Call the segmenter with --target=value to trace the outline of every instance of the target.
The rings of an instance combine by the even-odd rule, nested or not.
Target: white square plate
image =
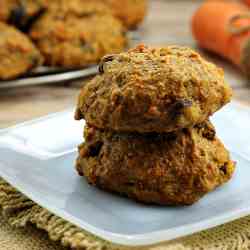
[[[73,111],[68,111],[52,115],[14,127],[0,131],[0,176],[37,203],[59,216],[92,233],[104,239],[120,244],[134,246],[151,244],[172,239],[222,224],[243,216],[250,214],[250,162],[248,158],[250,154],[250,110],[233,102],[214,116],[213,121],[217,129],[217,133],[231,151],[233,159],[237,162],[237,168],[234,178],[227,184],[206,196],[193,206],[185,207],[170,207],[148,206],[136,203],[128,199],[101,191],[87,184],[84,178],[78,176],[74,168],[77,146],[82,140],[83,122],[77,122],[73,120]]]

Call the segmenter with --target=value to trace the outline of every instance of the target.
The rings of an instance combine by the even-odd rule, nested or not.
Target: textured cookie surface
[[[78,119],[85,118],[89,124],[102,129],[110,129],[118,131],[161,132],[171,132],[182,128],[189,127],[202,122],[231,100],[232,91],[225,81],[223,71],[212,64],[201,58],[199,54],[188,48],[175,46],[157,49],[149,48],[142,45],[134,49],[124,53],[104,57],[100,64],[100,74],[83,86],[79,99],[75,117]]]
[[[79,157],[77,161],[77,169],[80,175],[84,175],[87,179],[89,183],[104,189],[122,194],[143,202],[172,205],[179,205],[192,204],[209,192],[226,182],[231,178],[235,168],[234,163],[230,160],[229,153],[215,135],[215,131],[211,123],[206,122],[191,129],[186,129],[176,133],[163,134],[151,133],[147,134],[127,133],[114,133],[105,131],[101,131],[92,127],[85,128],[85,143],[79,146]]]
[[[78,67],[87,65],[92,63],[96,63],[100,60],[102,56],[108,53],[116,53],[120,52],[125,48],[127,40],[126,39],[125,31],[121,23],[110,14],[106,13],[100,14],[97,5],[86,4],[84,10],[78,9],[73,3],[69,2],[65,6],[61,6],[59,11],[55,11],[56,8],[42,16],[33,26],[30,33],[31,38],[33,39],[44,56],[46,60],[46,65],[53,65],[69,67]],[[98,6],[102,9],[102,5]]]
[[[0,79],[3,80],[15,78],[28,72],[34,68],[42,64],[43,59],[40,53],[28,38],[23,34],[14,28],[3,23],[0,23]]]

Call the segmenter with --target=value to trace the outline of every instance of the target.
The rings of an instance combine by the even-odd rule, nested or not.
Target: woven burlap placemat
[[[54,215],[45,209],[36,204],[19,192],[5,181],[0,178],[0,206],[2,211],[0,229],[0,250],[59,250],[68,249],[101,250],[127,250],[132,249],[155,250],[218,250],[226,249],[235,250],[245,250],[250,249],[250,216],[232,222],[209,230],[176,240],[151,246],[140,248],[122,247],[103,240],[94,236],[66,221]]]

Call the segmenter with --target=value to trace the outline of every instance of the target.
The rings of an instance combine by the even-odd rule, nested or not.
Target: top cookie
[[[171,132],[203,122],[211,115],[231,100],[232,90],[226,83],[224,79],[224,75],[221,69],[201,58],[201,56],[189,48],[174,46],[163,48],[149,48],[141,45],[125,53],[103,57],[99,67],[101,73],[83,87],[79,97],[75,118],[78,119],[85,118],[88,123],[93,126],[104,129],[109,129],[117,131],[135,131],[143,133],[148,132]]]

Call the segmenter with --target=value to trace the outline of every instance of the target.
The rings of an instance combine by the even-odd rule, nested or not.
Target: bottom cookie
[[[209,192],[231,179],[235,168],[235,163],[230,160],[229,153],[215,135],[215,130],[213,126],[210,122],[206,122],[200,125],[174,133],[159,134],[155,133],[144,134],[132,133],[116,133],[103,131],[90,127],[85,127],[85,142],[79,146],[79,155],[76,166],[79,174],[84,175],[89,183],[109,191],[116,192],[145,203],[152,203],[164,205],[190,205],[197,201]]]

